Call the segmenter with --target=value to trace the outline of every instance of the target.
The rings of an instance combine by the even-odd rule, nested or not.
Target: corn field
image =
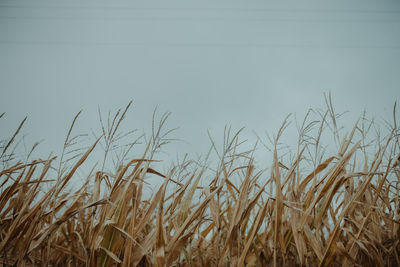
[[[0,174],[0,262],[4,266],[400,266],[400,154],[399,131],[396,119],[396,109],[374,138],[368,140],[367,135],[374,124],[363,117],[344,133],[337,128],[335,114],[328,100],[327,111],[319,113],[321,119],[308,123],[306,119],[299,127],[298,147],[283,162],[278,140],[285,129],[286,121],[271,141],[271,162],[265,168],[259,167],[252,151],[240,151],[240,131],[224,139],[224,150],[219,151],[215,169],[188,158],[163,173],[155,166],[156,153],[166,141],[162,132],[167,116],[163,116],[158,126],[154,121],[152,136],[146,142],[140,157],[122,159],[113,172],[105,171],[104,164],[107,160],[107,152],[118,137],[118,127],[123,120],[130,105],[118,111],[94,142],[82,153],[66,162],[55,156],[27,160],[15,158],[11,149],[18,138],[25,120],[8,139],[0,143],[0,157],[2,164]],[[96,165],[79,188],[71,187],[79,169],[101,142],[105,150],[103,165]],[[322,135],[327,130],[337,144],[335,152],[322,154],[324,145]],[[73,142],[72,129],[78,117],[79,112],[72,124],[64,145],[66,149]],[[161,183],[147,183],[149,177],[156,177]],[[144,193],[146,187],[151,187],[154,193]]]

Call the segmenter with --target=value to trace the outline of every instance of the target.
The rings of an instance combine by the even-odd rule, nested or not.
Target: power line
[[[14,41],[0,40],[0,44],[9,45],[60,45],[83,46],[126,46],[149,47],[225,47],[240,48],[244,47],[253,48],[296,48],[329,49],[333,48],[338,49],[392,49],[396,50],[400,49],[400,45],[342,45],[338,44],[334,45],[296,44],[284,43],[221,43],[215,42],[203,43],[173,42],[99,42],[87,41],[83,42],[75,41]]]
[[[77,21],[75,20],[86,21],[94,20],[107,21],[205,21],[228,22],[286,22],[321,23],[325,22],[332,23],[399,23],[400,21],[399,19],[334,19],[297,19],[261,18],[242,18],[220,17],[89,17],[67,16],[0,16],[0,20],[70,20]]]
[[[361,9],[305,9],[271,8],[238,8],[216,7],[181,8],[177,7],[144,7],[122,6],[106,6],[72,5],[20,5],[0,4],[0,8],[31,9],[89,9],[91,10],[95,9],[118,10],[137,10],[172,11],[217,11],[250,12],[262,13],[263,12],[290,12],[317,13],[357,13],[396,14],[400,13],[400,10],[383,10]]]

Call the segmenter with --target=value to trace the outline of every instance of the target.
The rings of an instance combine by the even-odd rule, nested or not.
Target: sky
[[[274,133],[288,114],[301,118],[309,108],[321,108],[325,106],[324,94],[331,93],[335,108],[339,112],[348,112],[343,122],[351,124],[365,110],[374,117],[385,119],[391,115],[394,103],[400,97],[400,1],[347,0],[343,1],[235,1],[182,1],[91,1],[0,0],[0,113],[6,113],[0,122],[1,138],[9,138],[26,115],[28,119],[23,131],[30,143],[43,139],[38,151],[60,153],[69,126],[76,113],[83,110],[76,125],[76,132],[98,132],[99,124],[98,108],[104,113],[126,106],[131,99],[133,103],[122,129],[136,129],[149,135],[153,110],[157,107],[157,114],[171,112],[166,128],[178,128],[170,137],[183,140],[169,145],[167,158],[173,158],[186,152],[204,154],[210,146],[207,130],[216,140],[222,140],[224,127],[228,124],[234,131],[244,127],[243,138],[256,141],[255,133],[264,139],[267,133]],[[296,135],[288,133],[289,139]]]

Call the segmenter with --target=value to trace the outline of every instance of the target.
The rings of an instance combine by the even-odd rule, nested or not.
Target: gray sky
[[[172,111],[168,127],[181,127],[172,136],[187,141],[171,147],[170,155],[185,151],[204,153],[208,147],[207,128],[217,138],[222,139],[223,126],[230,125],[235,129],[245,126],[244,138],[255,139],[252,130],[263,136],[265,131],[275,132],[288,113],[296,113],[301,118],[309,108],[324,107],[324,93],[331,92],[337,112],[349,111],[348,120],[352,122],[365,108],[372,115],[379,118],[390,116],[395,99],[399,101],[400,67],[400,1],[232,1],[42,1],[0,1],[0,112],[6,112],[6,116],[1,122],[1,137],[10,135],[27,114],[28,120],[24,130],[31,142],[44,139],[41,150],[59,152],[72,118],[81,109],[85,110],[78,123],[78,130],[86,132],[98,126],[98,105],[103,111],[114,110],[125,105],[133,98],[134,103],[124,127],[129,128],[149,129],[152,113],[157,104],[159,112]]]

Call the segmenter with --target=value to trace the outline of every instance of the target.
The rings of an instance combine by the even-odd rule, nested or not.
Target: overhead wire
[[[399,19],[365,19],[361,18],[353,19],[312,19],[308,18],[304,19],[289,18],[285,19],[279,18],[254,18],[222,17],[178,17],[142,16],[116,17],[104,16],[100,17],[64,16],[15,16],[10,15],[0,16],[0,20],[65,20],[78,21],[94,20],[103,21],[124,21],[128,20],[137,21],[192,21],[223,22],[227,21],[232,22],[285,22],[308,23],[324,23],[322,22],[335,23],[400,23]],[[335,45],[291,44],[269,43],[196,43],[170,42],[101,42],[91,41],[87,42],[77,41],[30,41],[0,40],[0,44],[39,45],[80,45],[84,46],[88,45],[109,46],[147,46],[186,47],[254,47],[311,48],[329,48],[358,49],[364,48],[371,49],[399,49],[400,46],[394,45]],[[90,9],[125,10],[148,11],[210,11],[261,12],[298,12],[307,13],[348,13],[383,14],[399,14],[400,10],[380,10],[358,9],[293,9],[271,8],[267,9],[241,8],[209,7],[192,8],[172,7],[143,7],[121,6],[108,6],[68,5],[30,5],[0,4],[0,8],[21,9]]]
[[[323,22],[334,23],[400,23],[400,19],[328,19],[309,19],[311,18],[303,19],[295,19],[289,18],[285,19],[273,18],[246,18],[224,17],[159,17],[161,16],[154,17],[144,16],[138,17],[131,16],[129,17],[111,17],[107,16],[103,17],[97,17],[67,16],[0,16],[0,20],[7,20],[5,19],[14,20],[71,20],[88,21],[92,20],[101,21],[201,21],[230,22],[288,22],[311,23],[319,23]]]
[[[299,13],[297,12],[310,13],[369,13],[396,14],[400,13],[400,10],[390,10],[356,9],[351,8],[349,9],[313,9],[291,8],[251,8],[229,7],[160,7],[144,7],[122,6],[117,6],[105,5],[101,6],[95,5],[31,5],[0,4],[0,8],[8,8],[25,9],[29,8],[34,9],[46,8],[53,9],[102,9],[111,10],[109,9],[118,10],[149,10],[172,11],[213,11],[256,12],[258,13],[263,12],[292,12]]]
[[[105,42],[93,41],[14,41],[0,40],[0,44],[11,45],[59,45],[82,46],[126,46],[149,47],[220,47],[243,48],[293,48],[316,49],[325,49],[329,48],[342,49],[392,49],[396,50],[400,49],[400,45],[347,45],[333,44],[327,45],[284,43],[233,43],[211,42],[192,42],[194,43],[188,42],[111,42],[103,41]]]

